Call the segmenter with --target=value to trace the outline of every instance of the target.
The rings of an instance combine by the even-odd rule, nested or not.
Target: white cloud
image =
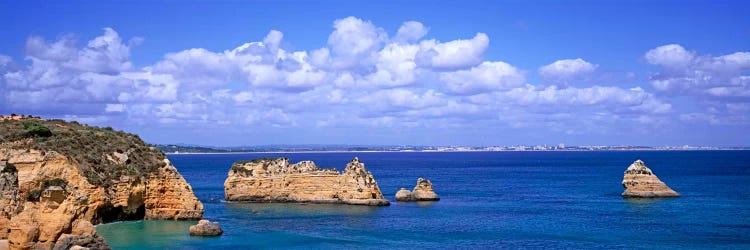
[[[157,74],[167,74],[184,83],[192,88],[210,88],[218,86],[230,81],[238,74],[238,69],[225,54],[211,52],[206,49],[195,48],[174,53],[170,53],[165,56],[163,60],[158,62],[153,66],[151,71]]]
[[[121,74],[121,78],[132,80],[134,85],[132,91],[126,92],[122,92],[118,97],[118,101],[123,102],[163,102],[176,101],[178,98],[178,89],[181,83],[169,74],[156,74],[149,71],[143,72],[125,72]]]
[[[673,112],[671,104],[641,89],[604,86],[581,88],[540,87],[527,82],[524,71],[506,62],[484,60],[490,39],[483,33],[477,33],[473,38],[448,41],[422,40],[429,30],[423,24],[413,21],[405,22],[391,40],[382,28],[354,16],[335,21],[326,47],[305,51],[286,51],[283,32],[272,30],[263,38],[221,51],[194,48],[165,54],[161,60],[137,69],[129,62],[130,47],[140,43],[140,37],[124,43],[114,30],[105,29],[104,34],[79,47],[72,36],[65,36],[51,43],[34,36],[27,41],[27,58],[30,64],[25,68],[2,75],[5,93],[0,101],[14,109],[34,111],[54,106],[50,113],[81,116],[128,117],[127,123],[146,124],[155,122],[185,126],[200,126],[204,124],[251,124],[255,127],[308,127],[363,126],[464,128],[468,126],[544,126],[562,131],[581,129],[577,116],[600,120],[608,116],[616,116],[617,121],[652,123]],[[580,59],[559,60],[540,69],[540,74],[558,77],[572,77],[594,71],[597,66]],[[732,54],[713,61],[716,68],[746,64],[745,54]],[[587,120],[587,128],[595,126],[596,122]],[[715,89],[717,95],[728,91]]]
[[[410,90],[402,89],[390,89],[386,90],[383,90],[372,93],[359,100],[359,101],[367,106],[383,111],[392,110],[401,110],[404,108],[417,109],[444,104],[445,100],[441,94],[437,93],[433,90],[429,90],[423,93],[416,93]]]
[[[580,58],[575,59],[565,59],[556,61],[548,65],[543,66],[539,68],[539,75],[546,81],[557,83],[566,83],[569,81],[574,79],[579,76],[589,74],[595,71],[598,66],[588,62]]]
[[[414,60],[416,54],[419,49],[418,45],[407,45],[392,43],[389,44],[378,53],[378,59],[375,66],[377,70],[371,74],[365,76],[365,81],[363,85],[387,87],[395,87],[409,85],[415,82],[417,78],[418,72],[417,66]]]
[[[429,29],[419,22],[413,21],[407,21],[402,24],[393,40],[398,43],[409,43],[417,41],[426,35]]]
[[[446,72],[440,73],[440,79],[445,85],[445,87],[449,92],[462,95],[470,95],[509,89],[515,87],[523,86],[525,82],[525,78],[523,72],[509,64],[502,62],[483,62],[482,64],[467,70],[462,70],[451,72]]]
[[[419,66],[443,70],[465,69],[479,64],[483,61],[485,53],[489,44],[489,39],[487,35],[483,33],[477,33],[472,39],[466,40],[456,40],[444,43],[433,40],[422,41],[420,44],[420,50],[416,56],[416,61]]]
[[[29,58],[35,61],[43,61],[48,62],[62,69],[67,69],[104,74],[114,74],[118,72],[131,69],[132,66],[128,59],[130,52],[130,47],[122,43],[122,41],[117,32],[110,28],[104,28],[104,34],[88,42],[86,46],[80,49],[77,48],[75,39],[70,35],[64,36],[58,41],[51,43],[46,43],[41,37],[31,37],[27,40],[26,47],[26,53]]]
[[[236,94],[232,97],[234,101],[238,104],[242,104],[250,102],[254,99],[254,95],[252,92],[248,91],[244,91]]]
[[[333,53],[333,67],[337,69],[345,69],[372,62],[374,56],[388,38],[386,33],[382,29],[375,26],[370,21],[364,21],[358,18],[350,16],[346,18],[334,21],[334,30],[328,38],[328,44],[331,48]]]
[[[6,55],[0,54],[0,67],[4,67],[8,65],[13,61],[11,57]]]
[[[667,113],[671,111],[671,104],[659,100],[651,94],[646,92],[640,88],[625,89],[617,87],[610,87],[596,86],[585,88],[559,88],[555,86],[541,87],[530,85],[525,87],[515,88],[505,92],[499,92],[492,94],[485,94],[469,98],[476,103],[491,105],[511,105],[525,107],[530,107],[533,109],[551,109],[560,111],[580,107],[603,107],[612,112],[621,113],[658,114]]]
[[[72,35],[67,35],[62,37],[58,41],[51,43],[45,42],[43,38],[35,36],[30,37],[27,39],[25,48],[26,56],[33,59],[49,61],[71,61],[77,56],[76,42]]]
[[[125,105],[121,104],[106,104],[105,111],[108,112],[121,112],[125,111]]]
[[[172,81],[171,86],[163,87],[165,83],[154,77],[134,77],[141,75],[150,75],[150,73],[142,72],[133,68],[129,59],[130,49],[113,29],[105,28],[103,34],[89,41],[86,45],[79,48],[72,35],[63,36],[57,41],[47,43],[41,37],[30,37],[26,44],[26,57],[32,64],[7,73],[2,77],[6,85],[5,101],[8,109],[35,112],[68,112],[65,114],[94,114],[108,112],[119,102],[136,100],[147,101],[159,101],[163,99],[154,97],[170,95],[168,99],[175,99],[176,82]],[[129,44],[138,44],[132,40]]]
[[[288,114],[282,110],[277,108],[275,108],[265,111],[253,112],[246,116],[244,122],[248,124],[255,125],[260,125],[276,127],[284,127],[297,126],[296,121]]]
[[[746,75],[750,67],[750,52],[741,52],[715,57],[706,55],[698,56],[693,52],[688,52],[681,45],[672,44],[659,47],[648,51],[645,56],[648,62],[655,65],[661,66],[659,72],[651,76],[650,83],[652,87],[658,91],[676,95],[693,95],[722,98],[731,97],[741,97],[750,96],[750,76]]]
[[[691,62],[695,56],[693,52],[690,52],[686,50],[681,46],[677,44],[670,44],[668,45],[664,45],[648,51],[645,55],[646,60],[651,64],[663,66],[668,67],[683,67],[691,63]]]

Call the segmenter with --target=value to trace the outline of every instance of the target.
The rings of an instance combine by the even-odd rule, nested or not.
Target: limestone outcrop
[[[671,189],[664,183],[640,160],[637,160],[629,166],[624,173],[622,184],[625,190],[622,194],[623,197],[640,198],[676,197],[680,197],[680,194]]]
[[[356,158],[347,164],[343,172],[339,173],[336,169],[321,169],[311,161],[303,161],[290,165],[288,158],[264,158],[249,161],[235,162],[231,168],[224,184],[225,192],[225,200],[230,201],[321,203],[329,203],[376,206],[386,206],[391,204],[384,198],[372,174],[365,169],[365,165]]]
[[[416,186],[410,191],[404,188],[402,188],[396,193],[395,197],[396,201],[402,201],[406,202],[413,201],[435,201],[440,200],[440,197],[434,192],[432,184],[430,181],[422,178],[418,178]]]
[[[11,249],[66,249],[73,248],[108,249],[106,242],[97,235],[93,224],[124,220],[147,219],[187,219],[196,220],[202,218],[203,206],[195,196],[190,186],[161,152],[149,147],[135,135],[57,120],[43,120],[37,118],[0,121],[0,213],[0,239],[7,239]],[[24,131],[22,122],[31,122],[49,129],[51,136],[31,135]]]
[[[189,226],[189,235],[194,236],[218,236],[224,233],[220,226],[219,222],[211,222],[208,220],[200,220],[197,225]]]

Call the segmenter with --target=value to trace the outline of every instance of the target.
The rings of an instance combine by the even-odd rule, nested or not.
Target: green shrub
[[[138,135],[85,125],[77,122],[67,122],[60,120],[45,120],[34,118],[32,119],[6,120],[0,123],[0,143],[14,149],[37,150],[44,152],[58,152],[77,164],[88,181],[92,185],[108,187],[113,184],[124,175],[146,177],[163,166],[164,153],[158,150],[152,150]],[[124,164],[113,163],[106,158],[114,152],[128,152],[128,161]],[[33,140],[28,140],[31,135]]]
[[[237,161],[232,165],[243,165],[247,163],[256,163],[266,161],[273,161],[279,159],[286,159],[284,158],[274,158],[262,157],[264,158],[260,158],[249,160],[243,160]]]
[[[25,121],[23,124],[25,130],[27,135],[34,136],[47,137],[52,136],[52,133],[49,128],[46,127],[38,123]]]

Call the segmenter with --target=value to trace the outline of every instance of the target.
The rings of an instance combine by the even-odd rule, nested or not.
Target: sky
[[[634,145],[750,146],[750,34],[750,2],[744,1],[243,1],[0,1],[0,114],[14,113],[70,120],[136,133],[149,143],[174,143],[220,146],[286,144],[431,145]]]

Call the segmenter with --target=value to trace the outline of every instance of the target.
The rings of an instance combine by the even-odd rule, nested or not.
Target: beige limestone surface
[[[372,174],[365,169],[365,165],[357,157],[347,164],[343,172],[339,173],[336,169],[321,169],[311,161],[304,161],[292,164],[285,158],[266,158],[234,163],[230,170],[224,184],[225,190],[225,200],[230,201],[271,202],[329,203],[333,203],[357,205],[386,206],[390,204],[383,196]]]
[[[638,198],[648,198],[671,197],[678,197],[681,195],[670,188],[655,175],[652,170],[645,165],[643,161],[637,160],[628,167],[624,173],[622,184],[625,190],[622,194],[623,197]]]

